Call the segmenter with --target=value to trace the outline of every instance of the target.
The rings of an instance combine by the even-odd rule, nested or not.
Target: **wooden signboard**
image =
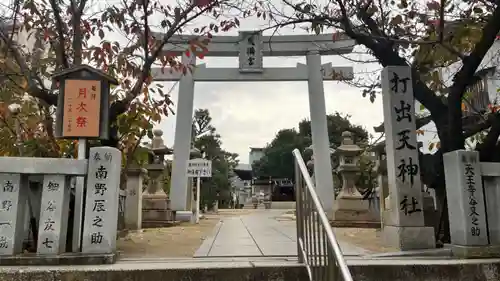
[[[55,135],[59,138],[78,139],[76,138],[95,139],[108,139],[109,135],[109,127],[110,89],[112,85],[117,85],[118,81],[114,78],[103,72],[87,65],[77,65],[61,71],[53,76],[54,80],[59,82],[59,91],[56,118]]]
[[[85,137],[94,138],[99,137],[100,133],[101,82],[102,81],[88,80],[65,80],[64,111],[63,119],[62,136],[65,137]]]

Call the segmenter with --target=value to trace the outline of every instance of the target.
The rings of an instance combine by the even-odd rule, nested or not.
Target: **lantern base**
[[[174,221],[173,213],[169,207],[169,201],[168,196],[164,193],[157,193],[153,194],[143,194],[142,209],[142,228],[159,227],[163,227],[171,225]]]
[[[377,210],[371,210],[369,204],[368,200],[357,199],[337,198],[334,205],[332,217],[334,222],[348,221],[352,223],[358,222],[363,224],[372,223],[376,225],[380,223],[380,219]]]

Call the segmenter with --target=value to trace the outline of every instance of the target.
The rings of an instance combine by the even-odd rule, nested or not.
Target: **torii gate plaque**
[[[350,53],[354,45],[354,40],[346,40],[332,41],[332,34],[320,35],[304,35],[262,36],[260,32],[250,31],[243,31],[237,36],[215,36],[211,38],[206,56],[239,57],[239,68],[208,68],[203,63],[185,75],[167,69],[162,73],[160,68],[153,69],[152,74],[155,81],[175,81],[180,80],[174,146],[174,154],[170,195],[172,210],[181,211],[186,210],[187,184],[187,165],[189,157],[194,95],[194,81],[226,82],[233,81],[308,81],[310,114],[312,131],[313,150],[315,155],[314,163],[316,188],[324,209],[329,215],[333,209],[334,193],[327,127],[326,112],[323,84],[323,80],[349,80],[353,78],[353,67],[332,67],[330,63],[321,65],[321,55],[334,55]],[[182,64],[195,64],[196,57],[191,53],[191,57],[186,56],[185,51],[188,47],[188,42],[193,36],[173,36],[169,43],[164,47],[164,51],[173,55],[182,56]],[[269,68],[263,68],[263,56],[298,56],[305,55],[307,65],[299,64],[295,67]]]

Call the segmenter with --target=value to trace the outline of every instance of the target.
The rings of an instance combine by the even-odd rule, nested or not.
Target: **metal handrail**
[[[305,264],[310,281],[353,281],[353,279],[337,241],[334,233],[316,192],[315,187],[299,150],[295,149],[293,153],[295,160],[295,181],[296,203],[297,243],[298,258],[300,263]]]

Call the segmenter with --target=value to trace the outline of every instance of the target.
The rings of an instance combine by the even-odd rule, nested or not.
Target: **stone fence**
[[[444,154],[444,162],[446,185],[446,191],[448,203],[448,212],[450,220],[451,246],[454,255],[469,257],[500,256],[500,163],[487,163],[479,161],[479,152],[473,151],[458,150]]]
[[[47,258],[58,256],[66,251],[70,197],[70,178],[76,176],[86,177],[86,191],[84,203],[83,230],[81,234],[81,253],[96,255],[114,254],[116,248],[116,241],[119,204],[119,191],[121,160],[121,153],[118,149],[109,147],[95,147],[90,149],[89,159],[82,160],[58,158],[42,158],[0,157],[0,261],[4,261],[23,252],[22,246],[25,235],[26,216],[25,211],[28,203],[29,185],[28,177],[35,175],[43,176],[43,186],[40,199],[39,209],[34,211],[39,219],[36,252],[36,256]]]

